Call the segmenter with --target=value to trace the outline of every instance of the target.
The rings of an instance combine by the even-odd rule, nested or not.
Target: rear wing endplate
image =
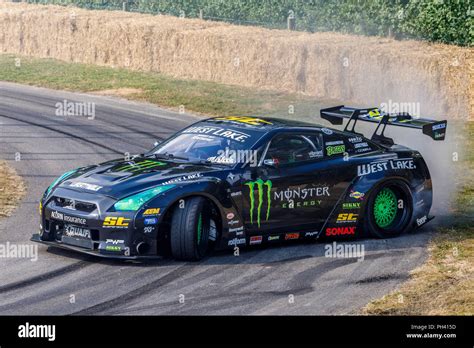
[[[413,117],[408,113],[400,113],[392,114],[384,112],[377,108],[360,109],[341,105],[321,110],[321,117],[332,124],[339,125],[343,124],[343,119],[349,119],[345,127],[344,131],[351,132],[355,134],[360,134],[355,132],[355,126],[358,120],[366,122],[379,123],[371,139],[385,145],[394,145],[393,139],[385,137],[384,132],[387,125],[419,129],[426,135],[430,136],[433,140],[440,141],[445,139],[446,130],[447,124],[446,120],[440,121],[424,118],[417,118]]]

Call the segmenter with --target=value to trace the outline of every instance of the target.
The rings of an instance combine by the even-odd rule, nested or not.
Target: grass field
[[[322,105],[320,101],[301,95],[224,85],[216,83],[192,80],[178,80],[155,73],[131,71],[123,69],[62,62],[57,60],[20,57],[9,55],[0,55],[0,80],[64,90],[118,95],[128,99],[150,102],[161,106],[177,110],[182,106],[188,111],[210,115],[259,115],[293,117],[297,118],[315,116]],[[329,106],[335,102],[328,101],[324,106]]]

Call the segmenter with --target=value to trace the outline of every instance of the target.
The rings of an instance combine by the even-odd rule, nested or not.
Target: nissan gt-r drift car
[[[407,114],[387,114],[377,109],[360,109],[339,106],[321,110],[321,117],[333,124],[342,124],[344,118],[350,119],[343,131],[307,123],[267,118],[245,117],[220,117],[203,120],[183,129],[148,152],[125,160],[121,159],[76,169],[63,174],[48,187],[40,202],[40,231],[32,237],[33,241],[104,257],[133,259],[169,256],[183,260],[200,260],[209,249],[222,249],[306,239],[342,239],[372,236],[380,238],[393,237],[427,223],[432,202],[432,184],[427,165],[418,151],[397,144],[383,134],[387,125],[418,129],[435,140],[444,140],[447,122],[412,117]],[[376,122],[378,127],[370,139],[354,131],[357,121]]]

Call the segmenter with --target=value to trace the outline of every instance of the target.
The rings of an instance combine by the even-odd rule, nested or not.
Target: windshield
[[[159,157],[189,161],[195,161],[208,162],[226,165],[233,165],[239,161],[239,154],[249,149],[252,144],[237,141],[214,135],[206,134],[182,133],[155,147],[149,154]]]

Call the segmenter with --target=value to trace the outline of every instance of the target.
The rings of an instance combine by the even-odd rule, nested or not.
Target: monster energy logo
[[[114,171],[127,171],[132,172],[139,171],[147,169],[155,168],[156,167],[165,165],[165,163],[157,161],[147,160],[146,160],[136,163],[130,163],[124,166],[118,168]]]
[[[267,188],[266,195],[267,202],[266,221],[268,221],[270,212],[271,204],[271,195],[272,181],[268,180],[264,182],[262,179],[257,179],[256,181],[250,182],[244,184],[249,187],[250,209],[250,221],[253,225],[253,218],[255,206],[255,199],[254,195],[255,189],[255,185],[257,186],[258,194],[257,217],[257,222],[259,229],[261,222],[261,210],[263,205],[264,195],[264,185]]]

